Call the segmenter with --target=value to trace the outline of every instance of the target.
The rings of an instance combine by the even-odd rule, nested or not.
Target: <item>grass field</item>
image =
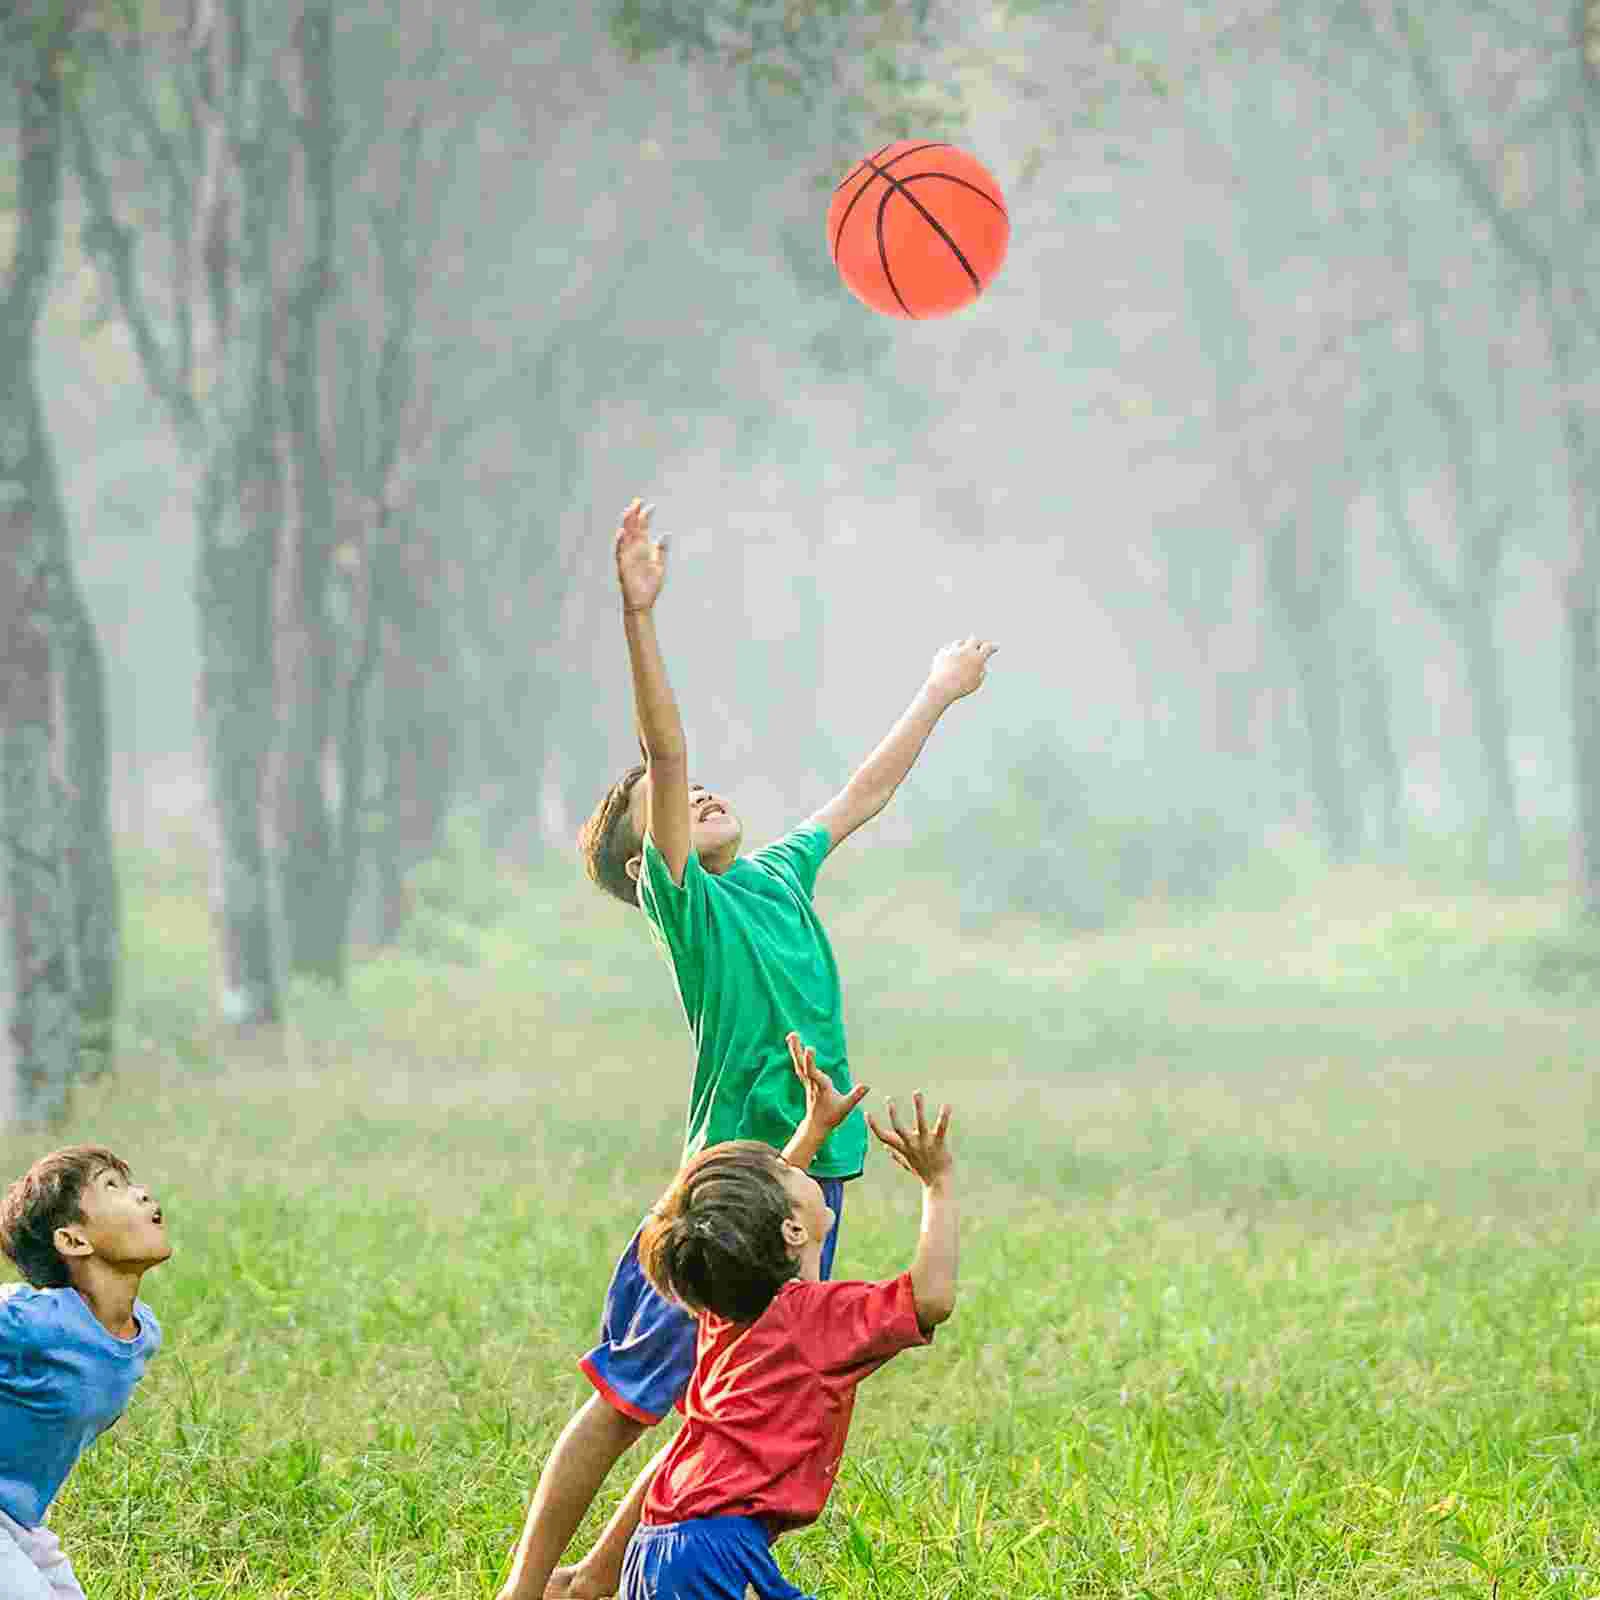
[[[1285,901],[1189,918],[1149,913],[1137,928],[1067,943],[1019,923],[962,936],[948,893],[857,857],[826,868],[818,895],[843,970],[854,1064],[877,1101],[919,1087],[952,1101],[965,1202],[962,1299],[931,1350],[901,1356],[864,1387],[839,1485],[821,1521],[778,1547],[790,1577],[823,1597],[1600,1595],[1600,1233],[1592,1219],[1600,1172],[1600,946],[1563,930],[1560,898],[1479,899],[1368,870],[1309,878]],[[93,1137],[121,1151],[166,1203],[177,1254],[145,1282],[168,1339],[123,1421],[84,1458],[51,1515],[94,1600],[493,1595],[545,1450],[588,1388],[576,1373],[615,1254],[675,1165],[690,1047],[666,970],[623,909],[592,894],[569,869],[426,905],[405,950],[360,964],[346,998],[296,992],[289,1036],[222,1056],[211,1039],[202,863],[181,853],[129,859],[123,1053],[117,1078],[81,1091],[69,1126],[50,1140],[0,1140],[7,1177],[49,1144]],[[912,1179],[877,1158],[846,1200],[840,1274],[884,1276],[909,1259],[919,1199]],[[626,1487],[649,1442],[619,1466],[582,1539]]]

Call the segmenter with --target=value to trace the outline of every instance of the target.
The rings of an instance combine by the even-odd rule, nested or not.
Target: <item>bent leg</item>
[[[566,1425],[546,1462],[531,1500],[522,1534],[514,1554],[511,1574],[500,1592],[500,1600],[541,1600],[558,1562],[612,1466],[646,1431],[646,1424],[622,1414],[596,1392]]]
[[[624,1560],[629,1541],[640,1521],[644,1502],[651,1480],[674,1441],[669,1440],[647,1463],[637,1476],[629,1493],[614,1511],[594,1545],[578,1564],[572,1567],[559,1569],[545,1592],[546,1600],[599,1600],[617,1594],[621,1584]]]

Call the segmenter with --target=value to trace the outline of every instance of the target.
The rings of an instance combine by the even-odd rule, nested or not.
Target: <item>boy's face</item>
[[[716,873],[726,870],[737,857],[742,839],[742,825],[727,802],[701,785],[694,783],[689,786],[690,846],[706,871]],[[642,841],[649,826],[648,778],[640,778],[629,794],[629,815],[636,837]],[[634,856],[629,861],[630,872],[636,879],[643,856]]]
[[[836,1219],[832,1209],[826,1205],[821,1186],[802,1170],[780,1162],[782,1180],[789,1194],[791,1206],[790,1222],[785,1224],[785,1236],[791,1253],[799,1262],[801,1276],[812,1281],[819,1280],[822,1249]]]
[[[131,1177],[126,1178],[114,1168],[102,1167],[91,1176],[79,1195],[80,1219],[55,1230],[56,1249],[71,1262],[96,1258],[113,1267],[143,1269],[166,1260],[172,1254],[162,1210],[150,1192]]]

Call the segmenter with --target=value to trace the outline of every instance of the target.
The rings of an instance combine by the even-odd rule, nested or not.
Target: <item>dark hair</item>
[[[656,1288],[696,1312],[708,1311],[733,1322],[752,1322],[765,1310],[783,1284],[795,1276],[799,1266],[785,1244],[781,1224],[792,1215],[792,1200],[781,1176],[783,1160],[770,1146],[751,1139],[711,1145],[688,1163],[654,1209],[637,1243],[641,1267]]]
[[[578,833],[578,849],[588,876],[603,890],[630,905],[637,905],[637,885],[626,869],[627,860],[642,849],[642,842],[632,828],[629,808],[632,790],[648,769],[641,763],[633,767],[611,787]]]
[[[81,1192],[100,1171],[110,1168],[126,1180],[130,1174],[127,1164],[107,1148],[91,1145],[77,1145],[57,1150],[39,1159],[0,1197],[0,1247],[29,1283],[38,1288],[63,1287],[71,1283],[67,1262],[56,1249],[53,1236],[58,1227],[81,1220]]]

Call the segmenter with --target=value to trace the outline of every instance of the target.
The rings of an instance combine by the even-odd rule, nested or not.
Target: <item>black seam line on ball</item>
[[[856,190],[840,220],[832,245],[832,255],[836,265],[839,242],[848,219],[858,201],[871,185],[872,177],[883,175],[891,186],[898,180],[887,177],[888,169],[898,162],[927,149],[948,147],[946,142],[934,141],[912,147],[902,152],[883,166],[876,165],[877,158],[887,146],[883,147],[871,157],[865,159],[861,165],[871,169],[872,176]]]
[[[859,162],[857,166],[848,173],[846,178],[836,185],[835,194],[857,176],[866,167],[877,160],[891,146],[892,142],[881,147],[870,156]]]
[[[932,171],[910,175],[904,179],[893,180],[901,187],[926,179],[943,179],[964,188],[986,200],[1004,217],[1009,218],[1003,203],[977,185],[956,175],[941,171]]]
[[[936,171],[916,174],[906,179],[890,178],[885,175],[889,187],[879,205],[876,223],[880,262],[897,301],[908,317],[915,317],[899,292],[889,268],[883,222],[886,206],[895,193],[900,193],[946,243],[968,276],[976,292],[982,293],[982,282],[960,248],[938,220],[910,193],[909,184],[919,179],[942,178],[967,188],[981,195],[1005,215],[1004,208],[982,190],[955,175]]]

